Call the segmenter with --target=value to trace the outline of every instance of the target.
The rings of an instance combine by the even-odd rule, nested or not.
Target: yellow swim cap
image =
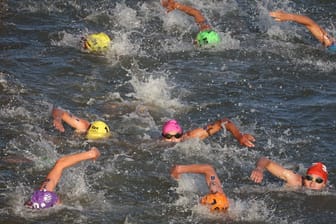
[[[89,35],[85,38],[84,45],[84,49],[86,49],[91,52],[96,53],[103,53],[107,51],[110,45],[111,40],[110,39],[108,35],[104,33],[98,33]]]
[[[110,130],[106,123],[105,123],[101,121],[96,121],[92,123],[88,131],[87,132],[86,138],[90,140],[94,140],[104,138],[106,138],[110,136]]]

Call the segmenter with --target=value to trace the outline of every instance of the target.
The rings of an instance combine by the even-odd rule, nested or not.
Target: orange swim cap
[[[217,192],[218,193],[210,193],[201,198],[201,204],[206,205],[207,205],[210,207],[210,211],[218,211],[225,212],[229,207],[229,202],[225,194]]]

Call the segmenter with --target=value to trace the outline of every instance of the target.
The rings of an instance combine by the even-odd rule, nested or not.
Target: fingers
[[[56,119],[53,121],[53,123],[54,127],[61,132],[64,132],[65,131],[64,127],[61,122],[62,121],[60,121]]]
[[[247,134],[247,137],[250,141],[255,142],[255,140],[254,136]]]
[[[166,8],[167,8],[166,13],[168,13],[174,10],[175,8],[175,2],[172,0],[162,0],[161,3],[162,6]]]
[[[252,142],[248,141],[245,145],[248,147],[255,147],[255,146]]]
[[[259,173],[261,172],[257,171],[253,170],[255,171],[252,171],[250,178],[253,182],[257,183],[261,183],[263,179],[263,175]]]
[[[90,150],[92,154],[92,158],[95,162],[99,156],[100,157],[101,154],[99,150],[97,149],[99,148],[93,147],[92,146]]]
[[[282,21],[282,17],[283,13],[282,11],[272,11],[274,12],[270,12],[269,15],[276,21],[281,22]]]
[[[251,135],[247,134],[244,134],[241,139],[241,144],[248,147],[253,147],[256,146],[252,143],[255,142],[255,138]]]

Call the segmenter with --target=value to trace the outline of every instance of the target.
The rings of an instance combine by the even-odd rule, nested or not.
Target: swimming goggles
[[[171,139],[173,137],[177,138],[181,138],[183,134],[182,133],[178,133],[174,135],[168,134],[169,133],[165,134],[162,133],[162,136],[167,139]]]
[[[322,184],[324,180],[322,178],[318,177],[314,179],[312,176],[308,175],[306,175],[305,178],[306,180],[315,182],[319,184]]]

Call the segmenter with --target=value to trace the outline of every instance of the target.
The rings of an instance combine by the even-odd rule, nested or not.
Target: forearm
[[[201,30],[205,29],[210,28],[210,25],[207,24],[206,20],[200,11],[192,7],[184,5],[179,3],[175,3],[174,6],[174,8],[184,12],[190,16],[194,17],[195,22],[197,23]]]
[[[58,108],[53,108],[52,113],[53,118],[59,120],[61,120],[63,115],[65,112],[62,110]]]
[[[62,116],[62,120],[69,125],[74,128],[79,132],[83,132],[83,133],[87,131],[87,130],[90,126],[90,122],[86,120],[75,116],[67,112],[64,112]]]
[[[214,183],[219,186],[221,186],[221,184],[217,175],[214,168],[211,165],[207,164],[193,164],[191,165],[180,165],[178,171],[179,174],[186,173],[191,173],[202,174],[204,175],[208,186],[211,187],[212,183]]]
[[[90,147],[92,148],[88,151],[83,152],[64,156],[57,160],[57,161],[54,166],[48,174],[45,181],[44,182],[41,187],[41,189],[45,189],[49,191],[53,191],[62,176],[63,170],[80,162],[86,160],[91,160],[89,159],[96,160],[100,155],[100,154],[99,150],[95,147]]]
[[[321,27],[313,20],[307,16],[295,14],[287,13],[280,11],[274,11],[276,12],[271,12],[270,15],[276,19],[274,20],[281,21],[292,21],[300,24],[306,26],[307,29],[311,32],[314,37],[324,45],[328,47],[329,46],[333,43],[333,42],[332,38],[330,38],[325,30]]]
[[[313,20],[306,16],[297,14],[287,13],[283,13],[282,17],[281,18],[282,21],[291,21],[296,22],[303,25],[308,26],[310,26],[316,24]]]
[[[180,175],[181,174],[186,173],[190,173],[203,174],[207,177],[208,175],[209,177],[214,174],[215,174],[215,172],[211,165],[205,164],[192,164],[190,165],[177,165],[176,168],[176,174]]]
[[[260,158],[257,162],[256,165],[256,167],[254,168],[261,170],[259,171],[264,171],[268,166],[271,162],[270,160],[265,157]]]
[[[208,136],[210,136],[216,134],[218,132],[222,129],[222,125],[223,121],[222,120],[218,120],[214,122],[215,123],[210,124],[205,127],[205,131],[207,132]]]
[[[225,119],[222,120],[222,123],[224,123],[225,127],[234,137],[235,138],[239,141],[241,139],[242,135],[242,134],[239,130],[237,126],[231,121],[230,120],[225,118]]]
[[[190,138],[198,138],[203,140],[204,139],[212,135],[213,135],[222,129],[222,120],[219,120],[215,122],[211,124],[210,124],[203,128],[197,128],[189,131],[184,134],[184,140]]]

